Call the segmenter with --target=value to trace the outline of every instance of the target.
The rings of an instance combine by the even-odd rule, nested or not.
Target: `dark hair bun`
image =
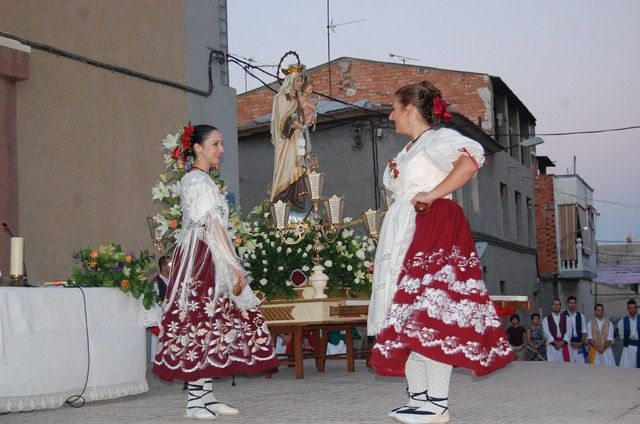
[[[405,106],[412,104],[418,108],[422,117],[432,126],[440,124],[442,120],[441,116],[434,115],[433,110],[434,98],[438,97],[442,98],[442,92],[432,83],[426,80],[419,83],[412,83],[404,86],[399,89],[395,93],[401,103]]]

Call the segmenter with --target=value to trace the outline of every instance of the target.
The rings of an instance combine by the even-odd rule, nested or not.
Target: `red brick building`
[[[593,189],[577,174],[557,175],[547,174],[546,168],[554,165],[548,157],[540,156],[537,161],[539,171],[534,178],[536,232],[537,244],[537,265],[541,286],[549,296],[559,297],[564,304],[569,295],[576,296],[581,310],[588,317],[592,316],[594,299],[591,284],[597,272],[597,250],[595,240],[595,235],[597,212],[593,206]],[[544,306],[548,308],[553,298],[549,297],[544,300]]]
[[[528,135],[533,133],[535,119],[522,103],[500,79],[486,74],[433,68],[344,57],[331,61],[331,96],[351,104],[364,100],[380,105],[388,105],[392,104],[394,91],[403,85],[423,80],[429,80],[442,90],[444,99],[450,104],[450,110],[457,112],[479,126],[490,135],[510,132]],[[264,86],[239,95],[237,105],[238,125],[241,129],[257,118],[271,113],[273,92]],[[308,77],[314,81],[314,91],[325,94],[329,93],[328,65],[324,64],[308,70]],[[506,143],[507,136],[501,140]]]
[[[557,273],[558,268],[557,263],[558,259],[557,255],[556,236],[556,221],[553,181],[553,175],[541,174],[535,175],[534,184],[536,232],[537,245],[538,271],[540,276],[551,276]]]

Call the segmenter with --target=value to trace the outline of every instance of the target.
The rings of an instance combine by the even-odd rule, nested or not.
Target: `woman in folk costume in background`
[[[392,192],[395,200],[387,212],[381,231],[375,259],[373,289],[368,321],[368,334],[377,336],[369,363],[379,375],[406,376],[410,398],[407,404],[391,411],[390,416],[403,423],[440,423],[449,421],[448,404],[449,381],[453,366],[468,368],[478,376],[492,372],[514,359],[502,325],[481,278],[481,269],[470,228],[462,210],[450,195],[470,180],[484,161],[483,150],[479,144],[440,124],[451,119],[440,91],[429,81],[402,86],[396,93],[390,120],[394,121],[397,133],[409,136],[412,141],[390,162],[383,176],[385,187]]]
[[[275,202],[279,200],[290,203],[294,210],[303,211],[305,204],[304,194],[306,189],[303,177],[306,171],[306,158],[309,148],[305,138],[304,129],[305,124],[303,111],[298,99],[305,78],[302,73],[304,69],[303,65],[292,65],[283,71],[287,75],[273,101],[271,124],[271,139],[275,149],[274,160],[274,170],[270,201]],[[304,142],[307,146],[303,149],[298,149],[299,142]]]
[[[188,381],[187,417],[212,419],[220,415],[236,415],[238,410],[216,400],[212,392],[212,378],[226,377],[238,373],[255,373],[277,368],[278,362],[273,351],[273,344],[263,316],[257,308],[259,301],[247,284],[246,274],[234,252],[228,234],[228,205],[220,189],[208,174],[212,168],[218,168],[224,150],[222,133],[214,127],[207,125],[188,126],[183,131],[181,147],[185,154],[194,158],[192,167],[179,182],[182,217],[182,224],[172,262],[172,269],[164,305],[164,310],[153,371],[163,379]]]

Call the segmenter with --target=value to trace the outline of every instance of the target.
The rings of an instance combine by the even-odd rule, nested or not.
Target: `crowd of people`
[[[575,296],[568,296],[566,308],[563,312],[561,299],[555,298],[552,303],[551,312],[543,318],[537,313],[531,314],[531,326],[525,329],[520,323],[519,314],[513,314],[510,318],[511,325],[506,329],[510,344],[517,360],[564,362],[608,366],[617,366],[612,347],[616,326],[605,314],[604,304],[597,303],[594,308],[594,319],[587,321],[584,315],[577,310],[577,300]],[[639,344],[640,322],[637,318],[637,303],[633,298],[627,301],[627,315],[617,322],[617,333],[624,346],[618,362],[620,367],[633,368],[640,368],[640,355]]]

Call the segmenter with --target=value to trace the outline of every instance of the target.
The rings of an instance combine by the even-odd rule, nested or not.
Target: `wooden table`
[[[318,372],[324,372],[327,358],[334,359],[346,359],[347,363],[347,372],[355,372],[353,345],[353,330],[354,326],[359,326],[366,325],[366,318],[345,318],[328,321],[320,322],[297,322],[287,323],[267,324],[274,341],[278,334],[292,334],[292,339],[294,355],[293,360],[287,359],[282,360],[281,363],[294,365],[296,379],[304,379],[303,362],[304,358],[314,358],[316,362],[316,368]],[[345,331],[346,335],[346,354],[334,355],[327,355],[326,353],[329,333],[333,331]],[[303,354],[302,343],[302,333],[309,330],[314,336],[312,342],[316,350],[313,354]]]

